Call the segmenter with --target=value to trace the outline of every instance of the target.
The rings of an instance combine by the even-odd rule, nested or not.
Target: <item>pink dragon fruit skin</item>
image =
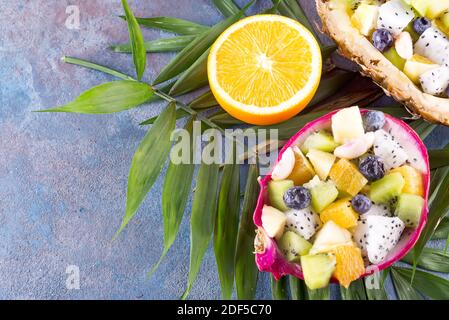
[[[404,122],[385,113],[385,116],[387,121],[386,128],[391,128],[395,131],[394,135],[402,134],[406,139],[401,140],[409,145],[403,147],[408,151],[412,151],[409,154],[414,161],[418,156],[423,164],[420,169],[423,173],[424,191],[424,197],[425,201],[420,221],[418,227],[410,232],[404,232],[399,242],[383,262],[377,265],[371,265],[367,267],[365,273],[362,277],[368,276],[376,272],[384,270],[403,258],[413,247],[416,243],[427,221],[428,211],[427,203],[430,183],[430,170],[427,149],[424,144],[414,130]],[[286,260],[278,248],[274,239],[269,238],[263,230],[261,218],[263,205],[268,203],[267,187],[271,177],[271,173],[258,180],[261,188],[253,218],[255,225],[258,227],[256,241],[256,250],[255,255],[256,263],[260,271],[264,271],[272,273],[277,280],[286,275],[291,275],[303,280],[303,275],[300,265],[291,263]],[[309,123],[299,131],[287,142],[279,153],[277,161],[279,161],[284,151],[291,146],[303,143],[306,137],[318,130],[330,128],[331,118],[339,110],[336,110]],[[362,115],[369,110],[361,109]],[[332,282],[337,282],[334,278]],[[412,149],[416,149],[415,153]]]

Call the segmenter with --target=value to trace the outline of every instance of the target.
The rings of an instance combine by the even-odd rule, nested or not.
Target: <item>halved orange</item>
[[[211,49],[208,61],[208,76],[211,89],[218,102],[229,114],[238,119],[251,124],[264,125],[282,122],[294,116],[307,106],[313,97],[319,85],[322,69],[322,61],[320,48],[314,37],[306,28],[296,21],[279,15],[257,15],[240,20],[225,31],[217,40]]]

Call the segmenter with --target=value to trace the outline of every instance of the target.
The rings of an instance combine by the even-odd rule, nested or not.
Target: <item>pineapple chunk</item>
[[[293,181],[296,186],[300,186],[309,181],[314,177],[315,173],[313,168],[311,164],[298,147],[293,147],[293,151],[295,155],[295,164],[291,174],[287,179]]]
[[[405,182],[404,186],[402,190],[403,193],[411,194],[423,197],[424,193],[423,180],[421,173],[416,169],[408,165],[404,165],[391,171],[392,172],[399,172],[403,177]]]
[[[345,198],[337,201],[328,206],[320,215],[322,222],[325,223],[331,220],[337,224],[341,227],[347,229],[357,226],[357,223],[359,216],[352,207],[350,198]]]
[[[428,71],[437,68],[439,66],[426,58],[419,55],[415,54],[412,58],[406,61],[404,67],[403,71],[409,78],[412,81],[419,86],[420,82],[419,79],[422,74]]]
[[[338,143],[343,144],[355,139],[360,138],[365,134],[361,114],[359,108],[357,106],[343,109],[332,116],[332,129],[334,140]]]
[[[427,1],[430,2],[427,9],[426,14],[427,17],[432,20],[440,16],[448,10],[449,10],[449,0],[435,0],[431,1]]]
[[[315,171],[321,180],[325,181],[326,180],[333,165],[336,159],[336,156],[330,153],[325,152],[318,150],[312,149],[308,152],[307,156],[312,164],[315,170]]]
[[[340,159],[332,168],[329,175],[332,180],[336,185],[338,190],[344,193],[353,197],[359,193],[369,181],[360,173],[355,165],[351,162],[345,159]]]
[[[370,36],[371,34],[377,26],[377,22],[379,13],[379,7],[376,5],[370,5],[365,3],[361,3],[355,11],[351,18],[352,23],[359,31],[362,35],[366,36]]]

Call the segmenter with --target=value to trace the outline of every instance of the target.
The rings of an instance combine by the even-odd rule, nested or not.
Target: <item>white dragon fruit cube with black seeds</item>
[[[320,219],[318,215],[309,207],[304,209],[298,210],[291,210],[285,213],[287,219],[285,227],[287,231],[292,231],[302,236],[304,239],[309,240],[316,232],[320,228],[322,224]]]
[[[444,66],[449,67],[449,41],[447,37],[440,31],[434,27],[430,27],[420,36],[419,40],[415,43],[414,48],[415,53],[425,57],[434,62],[440,65]]]
[[[385,168],[387,171],[401,166],[407,162],[408,156],[402,145],[395,136],[382,129],[375,132],[374,150],[374,154],[380,158],[384,164]]]
[[[424,92],[436,96],[441,96],[446,95],[446,91],[449,86],[449,68],[445,66],[440,66],[440,67],[430,70],[424,73],[420,77],[420,81],[422,88]]]
[[[387,217],[372,215],[360,221],[354,232],[354,241],[360,248],[364,256],[373,264],[378,264],[384,261],[390,252],[396,245],[398,243],[405,228],[405,224],[397,217]]]
[[[400,35],[403,30],[408,26],[410,22],[414,19],[415,15],[411,7],[407,5],[401,0],[392,0],[387,2],[380,6],[379,11],[379,15],[377,25],[377,29],[386,29],[394,36]]]

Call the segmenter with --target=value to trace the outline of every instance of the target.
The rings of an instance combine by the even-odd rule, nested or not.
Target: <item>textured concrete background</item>
[[[106,49],[110,44],[126,42],[127,38],[126,25],[117,16],[122,13],[119,1],[82,0],[14,1],[0,0],[0,120],[0,299],[177,299],[184,290],[188,271],[189,237],[188,220],[184,219],[179,236],[166,260],[162,264],[156,276],[147,281],[144,275],[157,260],[161,251],[163,232],[160,210],[160,194],[162,178],[158,180],[139,212],[116,242],[110,241],[119,226],[125,207],[125,194],[128,169],[134,151],[145,132],[138,122],[158,113],[162,105],[155,104],[114,115],[100,116],[86,116],[62,114],[35,114],[30,111],[66,103],[88,88],[113,79],[100,73],[64,64],[59,59],[64,55],[71,55],[95,61],[132,74],[133,68],[130,56],[114,54]],[[221,16],[208,0],[168,0],[134,1],[129,2],[137,16],[150,16],[169,15],[188,19],[210,25],[220,20]],[[213,253],[209,250],[190,297],[198,299],[219,299],[218,281]],[[67,290],[65,285],[67,265],[79,265],[81,276],[81,290]],[[156,73],[170,60],[171,54],[150,56],[145,79],[154,79]],[[65,27],[67,5],[78,5],[81,13],[80,30],[70,30]],[[440,129],[429,142],[433,146],[439,146],[448,139],[448,130]],[[258,298],[270,298],[267,275],[262,275],[258,292]],[[169,35],[145,29],[144,34],[147,40]],[[269,1],[264,0],[254,7],[253,11],[268,7]]]

